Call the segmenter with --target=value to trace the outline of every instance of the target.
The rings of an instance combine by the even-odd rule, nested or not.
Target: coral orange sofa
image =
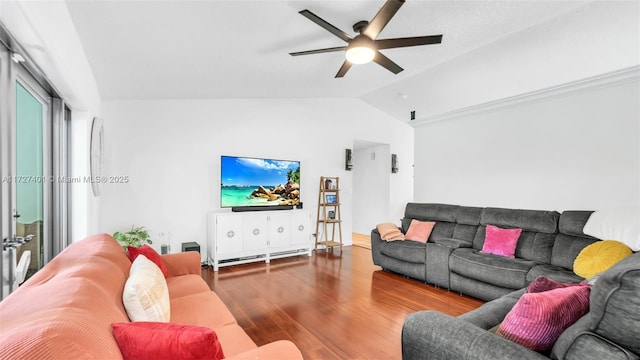
[[[15,291],[0,303],[0,359],[122,359],[121,353],[112,332],[111,323],[129,322],[122,300],[123,290],[132,263],[121,247],[110,235],[102,234],[89,237],[68,247]],[[167,269],[167,284],[170,296],[171,322],[209,327],[216,332],[227,359],[303,359],[299,349],[290,341],[278,341],[258,347],[240,327],[231,313],[216,294],[211,291],[201,276],[200,257],[196,251],[162,256]]]

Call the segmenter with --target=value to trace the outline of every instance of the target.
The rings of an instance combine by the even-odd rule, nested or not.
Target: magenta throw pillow
[[[513,258],[515,257],[515,251],[518,239],[523,229],[505,229],[490,225],[486,225],[485,240],[482,250],[483,253],[493,254]]]
[[[586,284],[576,285],[537,293],[524,293],[497,329],[496,334],[530,349],[536,351],[545,351],[551,349],[563,331],[588,312],[590,287]]]
[[[579,283],[562,283],[543,276],[539,276],[529,284],[527,288],[527,293],[535,293],[540,292],[547,291],[559,288],[564,288],[566,287],[580,285]]]
[[[114,336],[124,359],[147,360],[171,359],[192,360],[219,360],[224,358],[224,354],[216,333],[212,329],[201,326],[171,323],[153,322],[132,322],[128,323],[113,323],[112,327]]]
[[[435,222],[425,222],[413,219],[411,222],[406,234],[405,235],[405,240],[412,240],[420,242],[426,243],[435,225]]]

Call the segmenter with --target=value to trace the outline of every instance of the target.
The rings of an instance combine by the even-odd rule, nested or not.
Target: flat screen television
[[[221,160],[221,187],[220,196],[222,209],[230,207],[235,211],[245,211],[271,209],[290,209],[300,204],[300,161],[295,161],[222,155]]]

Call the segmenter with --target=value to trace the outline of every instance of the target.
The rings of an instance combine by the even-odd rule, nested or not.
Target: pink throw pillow
[[[133,262],[137,256],[141,254],[154,263],[159,267],[163,274],[166,279],[167,273],[166,267],[160,255],[153,248],[146,244],[142,245],[144,246],[138,247],[127,246],[127,254],[129,259]]]
[[[496,334],[530,349],[536,351],[545,351],[551,349],[558,338],[564,331],[581,317],[588,312],[590,287],[584,284],[535,293],[525,293],[514,306],[497,329]]]
[[[425,222],[413,219],[410,224],[409,228],[405,236],[406,239],[426,243],[435,225],[435,222]]]
[[[112,327],[114,336],[124,359],[147,360],[169,359],[196,360],[219,360],[224,358],[224,354],[216,333],[212,329],[202,326],[171,323],[153,322],[132,322],[128,323],[113,323]]]
[[[513,258],[515,257],[515,251],[518,239],[523,229],[505,229],[490,225],[486,225],[485,241],[481,252]]]

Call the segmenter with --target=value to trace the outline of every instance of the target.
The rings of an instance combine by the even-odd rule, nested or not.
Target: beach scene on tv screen
[[[226,156],[221,156],[221,207],[262,206],[299,205],[300,200],[300,163],[296,161],[277,160]]]

